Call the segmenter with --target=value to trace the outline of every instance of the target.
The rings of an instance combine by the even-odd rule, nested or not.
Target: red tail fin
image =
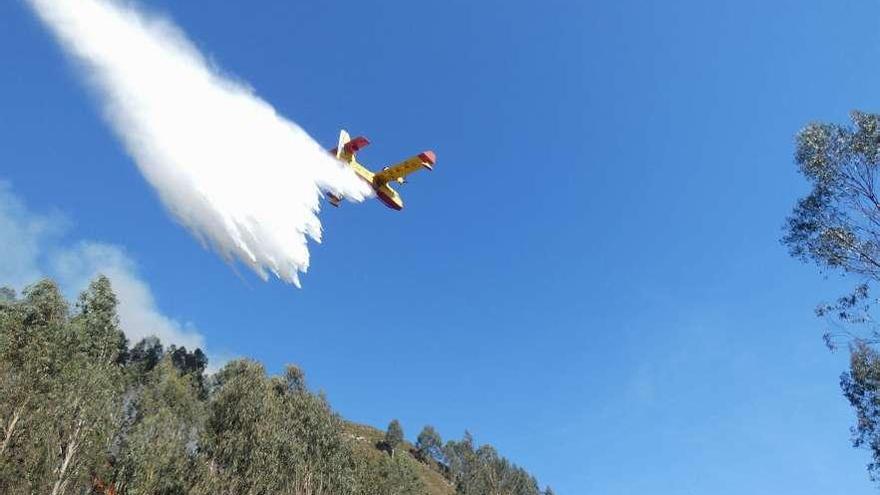
[[[365,147],[370,144],[369,140],[362,136],[359,136],[354,138],[344,145],[344,149],[347,153],[352,154],[356,153]]]

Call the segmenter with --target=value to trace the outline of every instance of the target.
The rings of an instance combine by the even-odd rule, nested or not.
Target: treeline
[[[332,410],[324,396],[309,391],[301,369],[289,365],[281,376],[269,376],[261,364],[245,359],[230,362],[214,375],[206,374],[207,358],[201,351],[162,345],[156,338],[147,338],[130,347],[118,322],[116,297],[107,278],[98,276],[71,307],[52,280],[43,280],[29,287],[19,296],[9,288],[0,291],[0,493],[175,495],[180,494],[230,494],[361,495],[457,493],[467,495],[551,495],[550,488],[540,491],[534,477],[497,454],[491,446],[475,447],[470,435],[444,444],[432,426],[425,427],[414,446],[406,443],[400,423],[393,421],[383,439],[373,442],[351,432],[349,425]],[[425,472],[443,481],[439,487],[425,483]]]
[[[424,462],[432,463],[445,473],[456,488],[458,493],[469,494],[537,494],[552,495],[553,491],[548,487],[543,492],[539,491],[536,479],[523,469],[512,464],[506,459],[500,456],[492,446],[484,445],[475,449],[472,436],[467,431],[461,441],[450,441],[440,448],[441,442],[439,435],[431,426],[426,426],[419,435],[414,452],[417,458]]]

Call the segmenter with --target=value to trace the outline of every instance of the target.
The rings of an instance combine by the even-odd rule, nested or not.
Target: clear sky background
[[[173,222],[101,118],[98,107],[61,51],[20,0],[0,3],[0,174],[33,215],[60,214],[69,220],[64,243],[87,239],[124,247],[164,314],[198,328],[214,355],[253,356],[274,372],[290,361],[302,365],[313,388],[322,389],[344,417],[383,428],[396,416],[412,440],[424,424],[433,424],[445,438],[458,438],[466,428],[563,494],[681,494],[876,493],[863,468],[870,456],[848,444],[852,413],[838,390],[847,355],[828,353],[820,339],[823,323],[812,316],[814,304],[840,294],[852,281],[822,278],[816,269],[791,260],[778,242],[784,218],[806,187],[792,164],[793,135],[810,120],[846,121],[849,110],[877,111],[880,82],[880,5],[872,1],[605,1],[281,2],[143,0],[147,8],[170,15],[205,53],[329,147],[341,127],[372,138],[362,160],[376,167],[430,147],[439,155],[435,173],[414,175],[402,189],[408,208],[398,214],[375,202],[324,211],[325,243],[312,248],[312,267],[301,291],[277,282],[264,283],[239,266],[237,273]],[[0,237],[8,250],[18,239]]]

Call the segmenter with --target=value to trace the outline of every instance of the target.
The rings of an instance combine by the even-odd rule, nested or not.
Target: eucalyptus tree
[[[343,435],[342,420],[331,408],[323,394],[313,394],[307,389],[303,372],[299,367],[291,365],[286,368],[284,376],[272,378],[277,398],[281,403],[281,426],[290,436],[290,442],[297,447],[291,467],[295,478],[296,493],[310,494],[349,493],[353,490],[354,478],[352,452]]]
[[[419,495],[425,493],[425,487],[418,475],[413,460],[407,456],[401,455],[394,457],[382,456],[378,468],[378,485],[373,488],[375,494],[402,495]]]
[[[25,288],[22,299],[6,298],[0,305],[0,395],[0,424],[3,428],[0,442],[0,492],[10,493],[46,490],[46,481],[52,473],[53,453],[49,445],[53,433],[48,412],[62,371],[60,365],[64,344],[64,337],[69,320],[69,307],[55,283],[49,280],[43,280]]]
[[[448,441],[444,450],[448,462],[450,479],[460,495],[540,495],[541,493],[536,480],[524,470],[498,454],[496,450],[488,444],[475,449],[472,436],[466,431],[462,441]]]
[[[793,256],[818,265],[823,272],[845,274],[854,280],[854,290],[833,303],[820,305],[816,314],[827,318],[832,328],[825,335],[827,345],[833,349],[842,337],[850,344],[851,358],[850,371],[842,376],[841,383],[845,395],[856,411],[858,422],[853,431],[854,445],[867,447],[872,451],[874,460],[868,467],[873,477],[880,475],[880,402],[880,361],[873,349],[880,340],[880,333],[871,316],[871,307],[875,300],[870,295],[871,286],[880,280],[880,176],[880,115],[857,112],[851,114],[852,124],[812,123],[797,134],[795,160],[800,171],[810,184],[811,191],[798,201],[787,222],[783,241]]]
[[[118,302],[108,278],[99,276],[86,288],[72,310],[54,282],[45,279],[25,288],[20,297],[10,290],[0,290],[0,493],[44,493],[53,495],[91,493],[227,495],[330,495],[413,495],[427,493],[420,472],[427,468],[405,452],[395,453],[405,442],[399,421],[392,421],[379,448],[390,447],[392,456],[382,454],[350,433],[322,394],[310,392],[301,368],[289,365],[280,376],[269,376],[261,364],[250,360],[233,360],[212,376],[206,376],[207,359],[202,351],[164,345],[151,336],[129,348],[117,315]],[[417,440],[417,457],[437,461],[428,466],[447,474],[460,494],[501,493],[508,495],[532,495],[533,479],[486,446],[475,449],[470,435],[441,449],[441,437],[432,427],[424,427]]]
[[[402,427],[400,423],[397,419],[393,419],[388,425],[384,439],[385,444],[393,457],[396,450],[404,441],[404,435]]]
[[[834,303],[820,306],[817,312],[822,316],[830,316],[843,324],[864,323],[865,334],[849,325],[844,330],[847,335],[864,340],[876,340],[878,335],[867,311],[871,300],[869,293],[870,285],[880,280],[880,187],[880,115],[852,112],[853,126],[824,123],[811,123],[797,135],[795,159],[800,172],[810,183],[810,192],[798,201],[786,223],[783,241],[792,256],[817,265],[824,273],[839,272],[855,279],[855,290]],[[825,339],[832,345],[835,335],[831,332]]]
[[[51,494],[77,493],[93,483],[95,477],[109,476],[109,457],[115,432],[122,422],[122,395],[124,388],[124,374],[122,366],[127,352],[127,342],[119,326],[116,297],[106,276],[98,276],[80,296],[77,303],[78,312],[71,318],[65,337],[65,358],[60,361],[61,371],[57,385],[53,390],[52,405],[48,410],[55,433],[53,447],[59,454],[55,462]]]
[[[304,382],[298,368],[290,367],[282,377],[268,377],[260,364],[247,360],[238,360],[228,364],[217,374],[214,395],[211,400],[204,438],[204,449],[215,475],[207,490],[221,493],[238,494],[251,493],[313,495],[352,493],[354,484],[354,468],[348,444],[343,440],[340,419],[331,411],[324,398],[310,393],[301,386]]]
[[[354,455],[356,484],[352,495],[422,495],[426,493],[426,487],[418,473],[420,468],[417,461],[409,456],[401,455],[393,457],[386,455],[377,455],[373,452],[365,452],[361,450],[355,450]]]
[[[436,463],[445,463],[445,458],[443,451],[443,443],[439,433],[435,430],[433,426],[426,425],[419,434],[415,445],[416,453],[420,460],[427,462],[432,461]]]
[[[153,368],[159,364],[165,354],[164,348],[159,339],[155,336],[148,336],[139,341],[130,349],[128,357],[128,365],[131,372],[145,377]]]
[[[119,449],[116,472],[114,476],[117,487],[124,488],[127,493],[165,495],[189,493],[207,474],[207,465],[199,454],[199,435],[204,426],[205,405],[199,398],[199,386],[192,375],[182,373],[173,365],[171,355],[166,355],[148,373],[143,385],[132,399],[131,410],[131,425],[127,428]]]
[[[0,381],[0,412],[2,416],[4,439],[0,449],[0,488],[9,493],[38,492],[53,494],[79,493],[90,488],[95,474],[106,468],[113,433],[120,418],[120,401],[123,382],[121,364],[126,348],[125,339],[118,325],[115,296],[106,278],[98,276],[80,296],[73,315],[54,281],[43,280],[25,289],[22,300],[7,301],[0,305],[0,324],[3,336],[0,340],[0,366],[3,372]]]

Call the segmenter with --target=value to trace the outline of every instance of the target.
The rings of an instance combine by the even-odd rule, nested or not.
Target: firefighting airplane
[[[434,151],[426,151],[396,164],[384,168],[379,172],[374,173],[356,161],[356,153],[369,144],[368,140],[361,136],[351,139],[347,131],[343,130],[340,133],[338,146],[329,152],[350,166],[359,177],[371,185],[379,200],[383,202],[387,207],[400,211],[403,207],[403,202],[398,192],[390,187],[389,182],[395,181],[401,184],[406,183],[405,176],[423,168],[431,171],[436,160]],[[342,198],[328,192],[326,196],[332,205],[338,207]]]

